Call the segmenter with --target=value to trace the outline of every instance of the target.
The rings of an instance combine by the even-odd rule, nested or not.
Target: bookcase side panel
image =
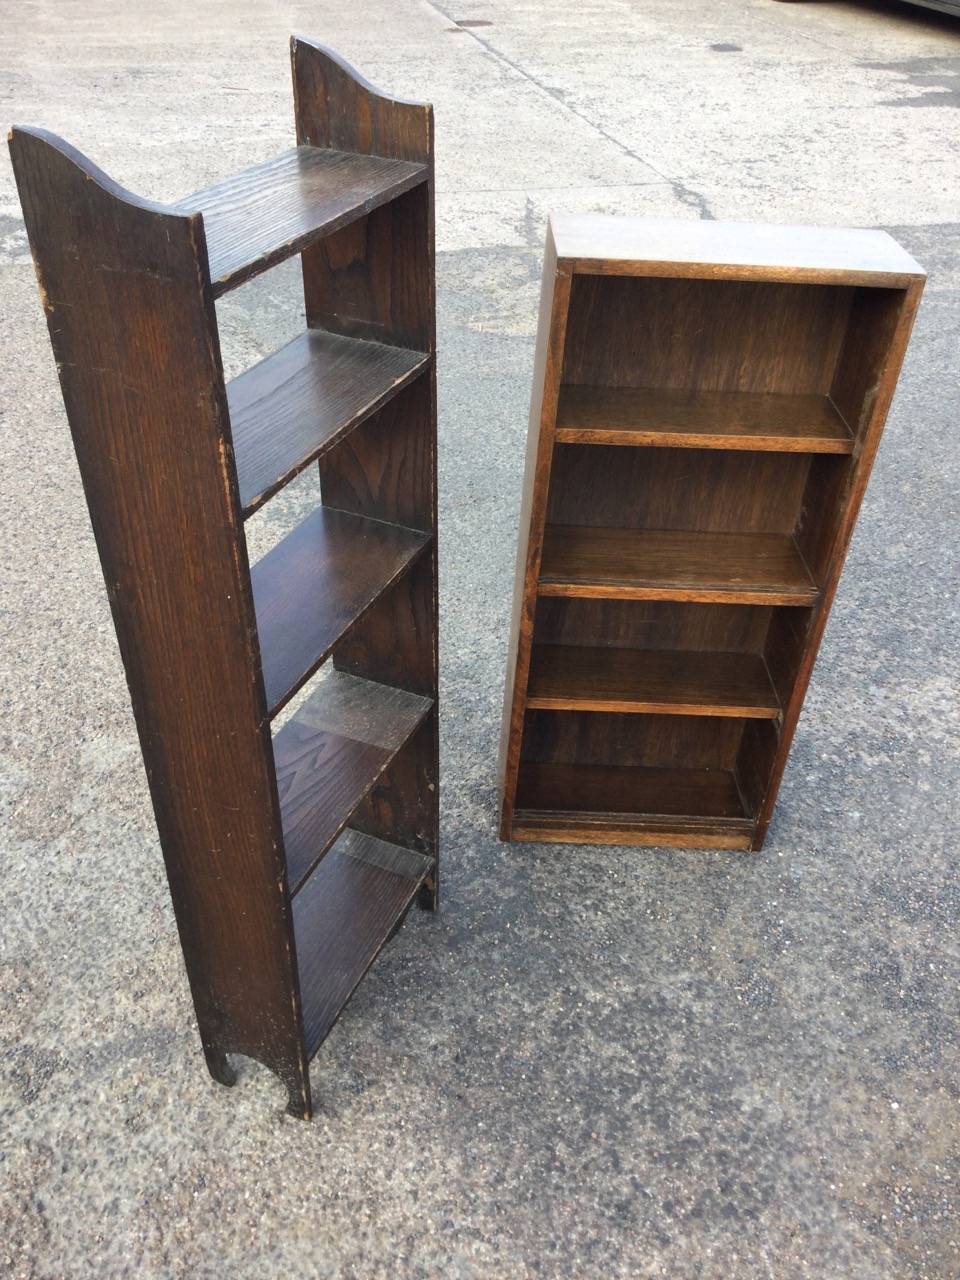
[[[179,217],[133,201],[58,140],[18,130],[12,141],[13,157],[66,406],[132,700],[201,1036],[211,1070],[227,1083],[226,1052],[242,1052],[271,1066],[287,1084],[293,1105],[309,1113],[309,1093],[297,1008],[296,964],[263,693],[212,301],[204,276],[205,248],[200,217]]]
[[[376,89],[355,70],[330,50],[310,40],[294,36],[291,40],[291,56],[298,143],[323,148],[411,161],[430,162],[433,154],[433,110],[428,105],[394,99]]]
[[[873,301],[865,295],[865,305],[874,307],[875,326],[858,337],[859,324],[852,324],[844,352],[850,368],[837,368],[834,386],[836,395],[851,394],[861,406],[854,454],[832,475],[833,483],[822,486],[817,510],[813,471],[811,477],[811,502],[803,505],[807,523],[798,529],[798,543],[809,561],[819,562],[820,601],[812,616],[806,647],[799,664],[789,703],[784,708],[782,728],[773,759],[765,798],[759,812],[754,848],[762,848],[813,669],[901,369],[926,278],[918,277],[895,299],[896,290],[877,291],[890,296]],[[861,317],[855,303],[851,318],[857,322]]]
[[[498,770],[498,782],[502,800],[500,838],[510,839],[537,594],[554,440],[555,427],[572,277],[566,265],[558,262],[551,229],[547,226],[538,326],[532,379],[531,402],[519,516],[515,584],[508,644]]]
[[[392,843],[421,852],[437,860],[439,848],[438,715],[435,707],[427,716],[410,740],[404,745],[378,779],[371,791],[351,817],[349,826]],[[436,909],[438,896],[438,879],[436,863],[419,894],[419,904],[429,909]]]
[[[434,121],[431,105],[399,101],[380,93],[331,51],[296,36],[291,42],[297,143],[318,147],[427,164],[427,181],[306,249],[302,260],[308,326],[342,334],[430,352],[435,351]]]

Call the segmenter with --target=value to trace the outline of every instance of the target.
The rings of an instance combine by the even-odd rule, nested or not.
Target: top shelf
[[[429,167],[424,164],[301,146],[213,185],[177,203],[173,209],[182,214],[199,211],[203,214],[214,297],[220,296],[298,252],[316,240],[335,231],[426,180]]]
[[[550,230],[557,255],[574,273],[730,280],[772,280],[788,282],[903,288],[924,277],[923,269],[886,232],[869,229],[798,226],[685,219],[647,219],[591,214],[551,217]]]

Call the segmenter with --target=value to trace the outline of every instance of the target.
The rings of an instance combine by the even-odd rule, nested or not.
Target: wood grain
[[[735,771],[746,725],[764,722],[721,716],[623,713],[602,711],[529,709],[526,713],[522,743],[522,760],[531,762],[600,765],[616,767],[669,767],[687,770]]]
[[[306,332],[227,384],[227,396],[244,517],[249,516],[287,482],[385,404],[430,364],[430,355],[342,337],[315,330]]]
[[[800,709],[922,288],[922,270],[885,233],[575,216],[553,220],[548,230],[541,311],[520,532],[521,551],[509,651],[501,751],[501,838],[761,848]],[[650,785],[624,782],[639,769]],[[679,778],[658,791],[660,775]]]
[[[747,818],[733,772],[714,770],[598,766],[583,764],[548,764],[524,762],[518,775],[517,810],[602,815],[608,820],[616,821],[626,815],[645,815]]]
[[[560,215],[551,219],[558,257],[574,271],[596,274],[709,278],[727,280],[747,279],[859,285],[904,288],[925,278],[923,270],[886,232],[860,229],[693,220],[655,219],[594,215]]]
[[[432,868],[432,858],[347,829],[304,886],[294,902],[294,920],[300,973],[307,1054],[314,1054],[328,1034],[360,981],[398,926]]]
[[[743,818],[699,818],[681,815],[595,815],[588,812],[575,814],[516,810],[511,838],[520,841],[585,844],[647,846],[661,848],[748,850],[753,847],[756,825],[752,820]]]
[[[336,150],[433,166],[433,113],[430,105],[395,98],[380,91],[330,49],[304,37],[292,36],[290,43],[298,143]]]
[[[568,444],[556,446],[547,515],[548,525],[576,525],[690,532],[793,535],[797,527],[811,466],[819,462],[837,463],[838,458],[796,453],[697,449],[630,448]]]
[[[272,717],[306,681],[341,638],[424,551],[431,538],[423,533],[321,507],[310,515],[251,569],[263,674],[269,713]]]
[[[833,453],[852,453],[853,440],[846,423],[827,395],[720,392],[596,386],[563,386],[559,398],[556,438],[558,442],[590,444]]]
[[[202,213],[208,251],[210,280],[215,298],[230,290],[426,180],[426,166],[400,160],[350,154],[301,145],[191,195],[171,207],[183,214]]]
[[[321,457],[319,469],[324,504],[370,518],[431,532],[436,529],[436,394],[434,369],[415,380]]]
[[[570,274],[558,270],[551,230],[548,222],[544,260],[519,523],[517,555],[502,714],[498,777],[501,796],[500,839],[509,839],[525,710],[525,694],[538,596],[537,592],[554,450],[554,435],[570,290]]]
[[[436,861],[418,850],[438,850],[436,669],[435,320],[432,109],[380,96],[331,53],[297,40],[293,43],[298,148],[167,208],[136,199],[52,134],[15,129],[11,150],[74,439],[130,688],[206,1062],[216,1081],[235,1083],[227,1054],[244,1053],[270,1066],[287,1086],[291,1113],[309,1119],[312,1106],[307,1059],[414,896],[436,905]],[[213,298],[300,250],[326,264],[336,287],[307,285],[310,328],[330,303],[329,333],[311,332],[225,389]],[[332,451],[420,374],[425,387],[363,438],[327,491],[356,489],[362,511],[321,511],[249,572],[242,518],[326,448]],[[425,572],[416,575],[403,660],[430,697],[333,673],[279,736],[275,759],[267,716],[367,611],[372,615],[363,648],[377,668],[400,609],[377,607],[429,547]],[[296,887],[397,755],[375,836],[347,836],[292,903],[288,872]],[[382,348],[348,340],[382,336]],[[418,528],[401,527],[409,511]],[[362,244],[362,269],[351,255]]]
[[[780,708],[762,657],[758,654],[578,647],[567,645],[534,645],[527,694],[527,707],[560,710],[630,711],[663,714],[777,718]]]
[[[297,139],[302,144],[399,159],[426,167],[424,183],[307,249],[302,256],[305,308],[309,327],[432,354],[436,349],[436,299],[434,225],[434,120],[430,105],[393,100],[372,87],[329,50],[299,37],[291,41]],[[435,365],[319,459],[323,504],[423,531],[432,536],[428,552],[335,648],[334,661],[339,668],[438,698],[437,459],[436,369]],[[417,895],[421,906],[436,910],[439,899],[439,721],[435,712],[360,810],[372,833],[430,853],[435,860]]]
[[[309,703],[276,734],[273,745],[291,895],[295,893],[398,751],[405,745],[432,707],[431,700],[333,672],[321,685]]]
[[[435,705],[408,740],[404,742],[351,816],[350,825],[353,829],[384,838],[435,858],[439,810],[438,738],[439,719]],[[434,865],[421,888],[418,899],[427,909],[436,909],[438,890]]]
[[[291,43],[298,143],[371,156],[389,157],[423,167],[424,184],[310,247],[302,257],[307,322],[310,327],[434,353],[435,348],[434,147],[433,111],[429,105],[393,100],[377,92],[328,49],[297,37]]]
[[[438,658],[436,646],[431,643],[437,586],[435,545],[432,541],[409,571],[402,575],[388,591],[383,592],[372,606],[334,647],[333,659],[337,668],[433,698],[437,696]]]
[[[849,320],[854,292],[853,288],[758,282],[573,275],[563,371],[563,384],[749,394],[828,395]]]
[[[705,533],[673,530],[642,530],[548,526],[544,542],[539,588],[540,595],[598,597],[617,599],[650,599],[807,605],[816,599],[817,589],[792,538],[786,535]]]
[[[618,648],[759,653],[765,650],[772,611],[771,606],[752,606],[653,601],[622,601],[568,597],[546,597],[538,600],[534,644],[589,644]]]
[[[296,981],[279,812],[262,681],[256,676],[255,622],[235,475],[228,466],[229,434],[211,294],[205,286],[202,220],[142,206],[52,135],[16,130],[10,144],[69,419],[131,696],[197,1020],[208,1061],[222,1064],[226,1053],[242,1052],[274,1068],[301,1109],[310,1110],[306,1063],[295,997]]]

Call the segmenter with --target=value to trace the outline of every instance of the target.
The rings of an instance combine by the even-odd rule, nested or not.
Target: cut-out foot
[[[209,1071],[213,1079],[224,1086],[234,1086],[237,1081],[237,1073],[230,1065],[225,1053],[216,1048],[206,1049],[204,1051]]]
[[[308,1121],[312,1119],[312,1104],[309,1084],[305,1081],[301,1082],[292,1082],[288,1083],[289,1097],[288,1105],[286,1109],[288,1114],[297,1119]]]

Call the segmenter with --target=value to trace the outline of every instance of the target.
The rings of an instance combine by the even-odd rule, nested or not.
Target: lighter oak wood
[[[853,438],[843,418],[827,396],[748,393],[590,386],[565,386],[561,389],[557,417],[556,440],[567,443],[849,454],[853,450]]]
[[[885,231],[700,220],[665,220],[597,215],[561,215],[549,220],[559,261],[575,273],[766,280],[903,287],[924,278],[923,269]]]
[[[622,599],[653,599],[729,603],[810,604],[816,599],[817,589],[792,538],[786,535],[705,533],[676,530],[645,530],[547,526],[541,561],[539,595]]]
[[[760,718],[775,719],[781,711],[762,657],[755,653],[632,649],[559,645],[533,645],[526,706],[532,708]]]

